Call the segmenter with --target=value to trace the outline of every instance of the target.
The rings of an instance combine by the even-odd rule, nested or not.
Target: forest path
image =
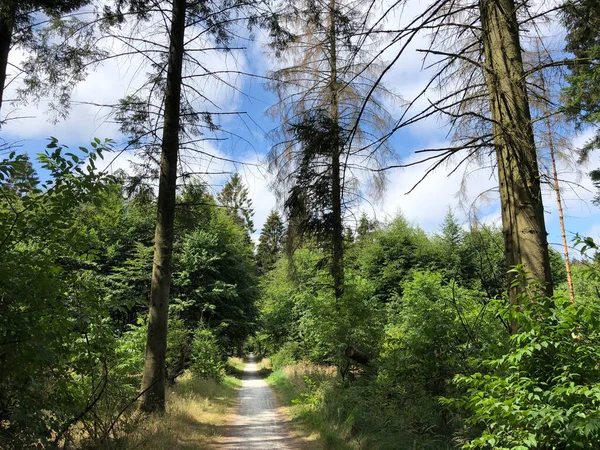
[[[245,365],[242,380],[242,387],[239,394],[237,411],[227,428],[226,435],[216,442],[217,448],[229,450],[240,449],[282,449],[291,450],[305,447],[302,442],[298,442],[290,435],[284,420],[278,411],[275,396],[271,389],[261,377],[258,371],[256,362],[252,354]]]

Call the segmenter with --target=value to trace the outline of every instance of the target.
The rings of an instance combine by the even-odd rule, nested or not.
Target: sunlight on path
[[[277,411],[276,401],[273,393],[267,384],[263,381],[258,373],[256,363],[251,355],[245,367],[239,401],[239,408],[230,426],[226,437],[219,443],[218,448],[230,450],[237,449],[292,449],[297,447],[292,444],[292,440],[289,436],[281,418]]]

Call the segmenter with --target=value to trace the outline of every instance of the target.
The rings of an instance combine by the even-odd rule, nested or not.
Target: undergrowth
[[[137,448],[151,450],[188,450],[204,448],[211,439],[222,434],[221,428],[226,426],[241,383],[237,378],[226,376],[220,383],[210,379],[198,378],[187,374],[180,378],[173,388],[169,390],[167,398],[167,410],[165,416],[145,418],[142,425],[133,433],[129,436],[128,448]]]
[[[350,449],[411,450],[415,449],[430,450],[441,450],[453,448],[448,439],[442,436],[436,436],[427,430],[415,429],[398,408],[391,408],[377,391],[373,383],[366,379],[349,383],[338,377],[335,368],[301,362],[274,371],[267,380],[294,423],[311,431],[319,433],[328,448],[341,450]]]

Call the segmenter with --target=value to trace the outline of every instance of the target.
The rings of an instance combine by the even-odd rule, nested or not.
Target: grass
[[[341,450],[375,449],[384,450],[444,450],[455,448],[448,437],[435,434],[435,430],[423,428],[418,424],[429,420],[428,414],[436,411],[437,401],[434,397],[422,398],[420,402],[429,401],[413,411],[403,411],[385,405],[378,393],[373,391],[372,384],[368,379],[358,380],[352,383],[342,383],[337,376],[335,368],[303,363],[297,363],[271,373],[267,381],[275,392],[280,403],[285,406],[284,412],[293,427],[306,433],[314,433],[323,444],[323,448]],[[410,416],[419,413],[424,415],[417,417]]]
[[[303,363],[298,363],[273,372],[267,379],[267,383],[272,387],[278,399],[279,403],[283,405],[283,414],[290,420],[292,428],[296,433],[314,435],[315,439],[321,443],[323,448],[328,449],[344,450],[356,448],[348,444],[344,439],[339,429],[327,420],[318,407],[320,399],[319,386],[323,386],[333,381],[335,377],[335,368]]]
[[[241,377],[244,371],[245,364],[243,359],[238,357],[229,357],[226,364],[225,369],[227,374],[237,377]]]
[[[233,411],[238,392],[242,381],[227,375],[221,383],[211,380],[198,379],[187,374],[180,378],[174,387],[168,392],[167,401],[167,410],[164,416],[146,418],[135,432],[129,436],[129,448],[137,448],[151,450],[189,450],[203,448],[207,448],[212,440],[222,435]]]
[[[262,378],[266,378],[272,374],[273,370],[273,366],[272,368],[271,360],[267,358],[262,358],[262,359],[257,365],[258,372],[261,376]]]

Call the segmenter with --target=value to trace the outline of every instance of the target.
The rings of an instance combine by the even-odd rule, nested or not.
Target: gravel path
[[[240,392],[238,411],[228,428],[227,435],[218,444],[218,448],[227,450],[240,449],[292,449],[297,448],[289,434],[277,409],[275,397],[270,388],[258,373],[256,363],[252,355],[245,366],[242,381],[242,388]]]

